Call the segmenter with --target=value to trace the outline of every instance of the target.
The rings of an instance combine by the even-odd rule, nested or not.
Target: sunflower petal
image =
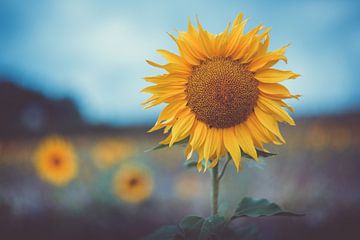
[[[240,168],[241,152],[235,135],[234,128],[226,128],[224,129],[223,130],[223,137],[224,145],[227,150],[230,153],[236,168],[238,172]]]
[[[249,65],[248,69],[253,72],[255,72],[261,69],[265,69],[270,67],[275,64],[280,60],[282,60],[287,63],[287,59],[284,55],[285,51],[288,46],[289,45],[287,45],[282,48],[273,52],[270,52],[264,55],[258,57],[254,59],[253,60]]]
[[[301,75],[295,73],[291,71],[285,71],[274,69],[267,69],[255,73],[255,74],[254,78],[261,82],[266,83],[275,83],[286,80],[287,79],[292,79],[296,78]]]
[[[255,147],[249,131],[245,124],[241,124],[235,127],[235,132],[237,139],[238,142],[240,146],[243,151],[244,152],[248,154],[254,159],[258,159],[257,153]]]
[[[193,125],[195,119],[195,115],[191,113],[187,113],[177,119],[172,128],[172,136],[173,136],[169,144],[170,147],[176,142],[181,140],[187,137]]]
[[[254,112],[255,110],[255,114],[260,122],[269,130],[277,136],[282,143],[285,143],[285,141],[282,135],[281,134],[276,120],[270,115],[261,110],[259,107],[255,107]]]
[[[258,103],[260,107],[267,111],[269,113],[271,113],[277,116],[278,120],[287,122],[289,124],[294,126],[295,124],[294,120],[290,117],[288,113],[284,110],[282,108],[278,103],[272,100],[265,98],[260,95],[258,99]]]

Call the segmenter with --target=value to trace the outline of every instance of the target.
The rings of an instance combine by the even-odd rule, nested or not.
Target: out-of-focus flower
[[[153,178],[148,169],[140,166],[134,165],[125,165],[121,167],[116,173],[113,180],[113,190],[115,195],[121,200],[125,202],[136,204],[143,202],[151,196],[154,187]]]
[[[118,162],[126,159],[130,157],[134,152],[134,148],[132,144],[125,140],[121,139],[112,138],[108,138],[100,141],[95,145],[92,151],[94,161],[96,166],[103,169],[108,168],[114,165]]]
[[[35,166],[40,177],[44,180],[55,185],[59,186],[63,186],[68,184],[72,180],[73,180],[77,173],[77,158],[72,145],[69,141],[59,136],[50,136],[42,141],[39,145],[35,152]]]
[[[282,100],[292,98],[298,98],[300,95],[292,95],[287,88],[279,83],[287,79],[293,79],[300,76],[292,71],[285,71],[272,68],[279,60],[288,61],[284,55],[287,45],[275,51],[268,51],[270,38],[269,33],[270,28],[265,28],[261,25],[244,34],[244,30],[247,20],[243,20],[243,15],[239,14],[232,27],[219,34],[212,34],[203,29],[199,22],[197,30],[189,21],[187,32],[180,32],[178,37],[170,35],[177,44],[180,54],[178,55],[162,49],[157,51],[169,62],[163,65],[148,61],[150,65],[166,70],[167,74],[144,78],[149,82],[156,84],[142,90],[154,95],[144,102],[147,108],[163,103],[168,104],[160,114],[153,128],[149,132],[165,128],[164,133],[171,132],[166,139],[160,143],[171,145],[189,137],[188,145],[185,151],[186,158],[190,158],[194,151],[198,152],[198,171],[202,169],[202,161],[205,160],[205,167],[209,166],[207,162],[211,161],[210,167],[216,166],[219,159],[229,153],[234,161],[235,166],[239,171],[241,157],[243,152],[258,160],[256,148],[263,149],[265,143],[281,144],[286,142],[279,131],[278,122],[285,122],[291,125],[295,125],[294,121],[284,109],[294,110]]]

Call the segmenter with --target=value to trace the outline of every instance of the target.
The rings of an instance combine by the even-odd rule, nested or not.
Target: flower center
[[[132,187],[136,186],[137,184],[138,186],[139,180],[136,178],[131,178],[129,181],[129,185]]]
[[[206,123],[211,127],[220,128],[226,128],[234,126],[245,121],[252,112],[256,104],[259,92],[257,88],[258,82],[254,77],[253,73],[247,70],[246,65],[228,58],[219,57],[204,61],[198,66],[194,67],[188,81],[186,92],[187,95],[188,105],[196,115],[197,119]]]
[[[54,155],[52,158],[52,163],[55,167],[59,167],[61,164],[61,160],[59,156],[58,155]]]

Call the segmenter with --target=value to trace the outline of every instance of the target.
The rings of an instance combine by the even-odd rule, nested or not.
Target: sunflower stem
[[[211,207],[212,207],[211,211],[212,215],[216,215],[218,212],[218,207],[219,189],[219,182],[220,180],[218,174],[218,168],[219,164],[215,164],[217,165],[212,168],[212,203]]]
[[[225,171],[227,167],[227,166],[231,160],[231,156],[229,154],[227,160],[225,163],[218,178],[219,183],[221,179],[224,175]]]

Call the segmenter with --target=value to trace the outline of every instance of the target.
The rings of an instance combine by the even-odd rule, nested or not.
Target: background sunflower
[[[154,184],[152,176],[148,170],[143,167],[138,166],[134,165],[126,165],[128,166],[123,166],[119,168],[114,177],[113,182],[113,190],[115,195],[121,200],[128,203],[137,204],[142,202],[148,199],[151,195],[153,191]]]
[[[35,166],[38,173],[41,178],[48,182],[58,186],[63,186],[67,184],[72,180],[73,180],[77,173],[77,158],[75,153],[73,147],[70,142],[59,136],[50,136],[43,140],[39,145],[35,152]]]

